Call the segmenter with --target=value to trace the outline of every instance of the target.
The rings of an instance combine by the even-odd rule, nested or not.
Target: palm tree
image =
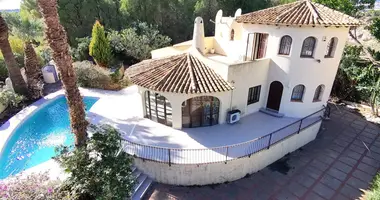
[[[44,84],[42,80],[42,73],[37,56],[37,55],[32,45],[32,41],[26,40],[24,46],[25,60],[24,58],[25,65],[24,63],[26,73],[28,89],[29,91],[29,98],[32,99],[38,99],[43,96],[43,88]]]
[[[27,96],[26,95],[28,94],[27,86],[21,74],[21,72],[18,66],[11,48],[8,38],[8,32],[9,30],[7,25],[5,21],[1,15],[0,16],[0,48],[5,60],[10,79],[11,79],[13,87],[16,93]]]
[[[68,103],[70,115],[71,126],[72,130],[75,135],[75,144],[77,147],[85,145],[87,138],[87,127],[88,123],[85,119],[85,113],[83,101],[79,90],[77,86],[77,81],[75,73],[72,64],[72,59],[69,53],[69,47],[67,41],[67,35],[63,27],[59,21],[59,17],[57,11],[57,0],[37,0],[39,8],[40,6],[40,11],[44,19],[45,25],[45,34],[48,41],[49,45],[53,52],[53,58],[60,72],[66,97]]]

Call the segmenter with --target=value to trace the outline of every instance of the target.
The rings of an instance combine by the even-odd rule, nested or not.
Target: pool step
[[[145,194],[148,190],[152,183],[153,182],[151,178],[144,174],[136,168],[135,167],[131,170],[133,171],[132,173],[136,178],[137,183],[136,183],[133,191],[132,200],[138,200],[142,199]]]

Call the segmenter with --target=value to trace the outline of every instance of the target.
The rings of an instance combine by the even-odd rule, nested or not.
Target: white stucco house
[[[244,14],[238,9],[233,17],[223,17],[221,9],[217,14],[215,20],[215,36],[205,37],[203,18],[197,17],[194,22],[193,40],[152,51],[152,59],[143,61],[126,69],[126,74],[137,87],[137,98],[143,119],[129,125],[128,134],[124,148],[126,152],[135,156],[135,165],[148,176],[162,183],[181,185],[204,185],[236,180],[263,168],[315,139],[320,127],[324,112],[348,35],[348,30],[361,24],[357,19],[308,0],[303,0],[292,3]]]
[[[199,17],[195,19],[194,27],[193,40],[152,51],[152,59],[144,61],[130,68],[128,74],[132,82],[139,86],[144,104],[144,116],[158,122],[175,128],[208,126],[225,123],[228,111],[238,109],[243,117],[259,110],[279,116],[297,117],[301,118],[321,108],[327,102],[348,35],[348,31],[352,27],[360,25],[359,21],[349,16],[319,4],[306,0],[279,6],[242,15],[240,9],[236,11],[235,16],[231,17],[223,17],[221,9],[217,14],[215,21],[215,35],[211,37],[204,37],[203,19]]]

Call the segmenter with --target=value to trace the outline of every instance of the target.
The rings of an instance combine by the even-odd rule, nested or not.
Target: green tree
[[[163,35],[158,31],[157,27],[143,23],[136,23],[133,28],[124,29],[120,31],[111,31],[108,36],[109,38],[113,53],[118,56],[119,60],[125,60],[131,57],[138,60],[142,60],[150,58],[150,53],[152,50],[164,47],[170,45],[171,39],[167,36]]]
[[[324,5],[328,7],[342,12],[349,15],[353,16],[357,16],[358,12],[364,10],[366,7],[373,8],[376,1],[377,0],[313,0],[316,2]]]
[[[195,5],[194,15],[194,19],[197,16],[203,17],[205,35],[214,35],[214,33],[215,25],[209,20],[214,20],[217,12],[219,9],[219,5],[217,0],[198,0]]]
[[[105,34],[104,28],[100,23],[99,21],[96,21],[93,27],[92,34],[91,42],[89,48],[89,53],[95,60],[99,66],[104,67],[108,67],[108,65],[111,59],[111,52],[109,40],[107,38]]]
[[[379,17],[374,19],[373,19],[372,23],[369,27],[369,29],[372,35],[379,41],[380,41],[380,19]]]

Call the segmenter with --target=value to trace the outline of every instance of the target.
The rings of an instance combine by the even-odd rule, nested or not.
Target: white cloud
[[[0,0],[0,10],[7,10],[14,9],[18,9],[20,8],[20,4],[21,0]]]

